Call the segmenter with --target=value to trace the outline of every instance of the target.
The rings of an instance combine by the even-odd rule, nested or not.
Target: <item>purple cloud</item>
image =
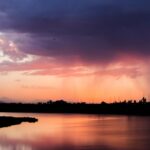
[[[100,63],[108,63],[118,59],[122,55],[131,55],[142,59],[150,56],[150,46],[149,42],[150,36],[150,2],[146,0],[141,1],[139,0],[123,0],[118,2],[117,0],[107,0],[103,1],[95,0],[85,0],[81,1],[65,0],[64,1],[58,0],[54,1],[48,0],[27,0],[26,1],[20,0],[0,0],[0,20],[1,18],[0,27],[1,31],[11,38],[18,46],[20,50],[26,53],[43,56],[47,56],[55,58],[59,61],[64,61],[69,62],[79,60],[83,62],[95,64]]]

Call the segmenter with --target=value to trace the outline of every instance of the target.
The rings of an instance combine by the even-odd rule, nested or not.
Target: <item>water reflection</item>
[[[0,129],[0,149],[19,150],[149,150],[150,132],[150,117],[137,117],[115,116],[107,116],[85,115],[76,115],[54,114],[8,114],[15,116],[26,116],[35,117],[40,120],[36,124],[32,124],[24,123],[20,125],[2,129]],[[0,115],[9,115],[4,113]]]

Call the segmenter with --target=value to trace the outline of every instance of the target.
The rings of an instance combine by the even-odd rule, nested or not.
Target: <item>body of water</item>
[[[134,117],[120,116],[98,115],[60,114],[32,114],[18,113],[20,114],[14,113],[0,113],[0,116],[3,116],[36,117],[39,121],[35,123],[23,123],[19,125],[12,126],[4,128],[0,128],[0,150],[150,150],[150,117]]]

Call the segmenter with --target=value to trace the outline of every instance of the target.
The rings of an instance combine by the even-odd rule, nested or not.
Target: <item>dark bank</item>
[[[24,117],[15,117],[5,116],[1,116],[0,119],[0,128],[7,127],[9,126],[21,124],[23,122],[25,122],[34,123],[38,121],[36,118]]]
[[[66,101],[62,100],[55,101],[55,102],[50,100],[50,101],[43,103],[42,102],[36,103],[12,103],[0,103],[0,111],[3,112],[24,112],[43,113],[70,113],[89,114],[105,114],[124,115],[150,115],[150,102],[147,102],[146,98],[143,97],[141,100],[137,101],[132,100],[110,103],[102,102],[98,104],[78,103],[70,103]]]

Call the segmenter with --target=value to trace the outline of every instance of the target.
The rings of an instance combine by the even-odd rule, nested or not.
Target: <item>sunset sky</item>
[[[0,0],[0,100],[9,101],[35,102],[41,100],[41,101],[52,99],[54,100],[61,99],[78,102],[78,101],[97,102],[104,100],[108,102],[129,99],[139,99],[144,96],[150,99],[150,10],[150,1],[146,0]]]

